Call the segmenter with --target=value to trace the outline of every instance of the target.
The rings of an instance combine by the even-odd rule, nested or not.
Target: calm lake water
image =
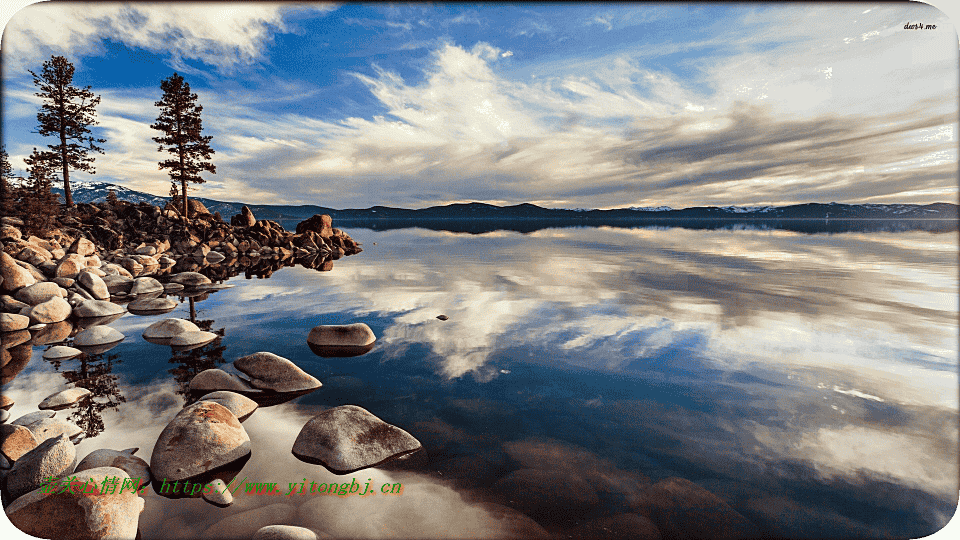
[[[337,261],[329,272],[287,267],[264,279],[234,277],[227,288],[195,303],[196,318],[223,332],[220,341],[184,354],[142,340],[143,328],[166,317],[190,318],[187,301],[167,315],[125,315],[110,325],[126,335],[125,341],[102,356],[53,364],[40,358],[45,346],[34,346],[32,361],[4,391],[16,400],[12,417],[36,410],[36,403],[78,378],[107,374],[95,407],[64,411],[92,434],[77,446],[79,458],[98,448],[138,448],[147,462],[160,431],[185,403],[183,389],[192,374],[261,350],[283,355],[323,382],[322,389],[281,405],[259,408],[245,424],[254,452],[237,479],[280,484],[350,480],[402,483],[403,494],[372,497],[264,496],[238,494],[232,507],[220,509],[199,500],[168,500],[148,491],[140,525],[144,538],[249,538],[256,529],[271,522],[301,525],[348,537],[499,537],[522,525],[522,519],[484,505],[491,502],[513,507],[556,534],[600,517],[635,512],[644,485],[672,476],[688,479],[716,494],[767,534],[797,537],[922,537],[944,526],[958,505],[958,248],[956,231],[807,233],[743,228],[706,230],[651,228],[550,228],[525,234],[503,231],[470,235],[414,228],[384,231],[344,228],[365,251]],[[323,408],[354,403],[415,435],[425,445],[425,460],[340,477],[297,460],[289,451],[302,425]],[[313,325],[366,322],[379,338],[373,351],[355,358],[319,358],[305,342]],[[500,480],[520,469],[548,470],[528,485]]]

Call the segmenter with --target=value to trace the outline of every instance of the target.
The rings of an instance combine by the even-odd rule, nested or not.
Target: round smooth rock
[[[151,455],[150,469],[154,479],[173,481],[189,479],[240,459],[251,453],[250,438],[238,420],[226,407],[214,402],[200,401],[183,409],[161,432]]]
[[[129,293],[138,295],[158,292],[162,292],[164,290],[164,286],[157,280],[151,277],[137,277],[134,281]]]
[[[269,352],[259,352],[240,358],[233,362],[234,367],[248,376],[252,387],[279,392],[298,392],[316,389],[321,386],[321,382],[301,369],[289,360]]]
[[[110,293],[106,284],[101,277],[96,274],[93,269],[88,268],[80,272],[77,277],[77,281],[97,300],[104,300],[110,298]]]
[[[65,435],[69,438],[74,439],[84,431],[81,428],[70,421],[52,417],[50,418],[42,418],[28,424],[23,425],[32,431],[37,441],[41,442],[53,437],[57,437],[61,435]]]
[[[144,500],[132,489],[103,493],[96,489],[84,494],[84,486],[102,486],[106,480],[117,478],[120,486],[129,477],[123,470],[110,466],[82,471],[76,474],[71,485],[78,486],[76,490],[69,489],[64,493],[44,493],[44,487],[34,490],[20,497],[4,510],[12,524],[25,533],[36,537],[61,539],[76,538],[124,538],[131,539],[136,538],[140,514],[144,507]]]
[[[119,274],[109,274],[101,278],[106,285],[111,295],[115,295],[119,293],[128,293],[132,288],[134,281],[131,277],[124,276]]]
[[[364,354],[372,349],[376,341],[376,337],[371,329],[364,322],[346,325],[320,325],[313,328],[308,335],[308,344],[315,354],[325,357],[346,357]]]
[[[124,339],[124,335],[115,329],[107,326],[99,325],[87,328],[78,333],[74,339],[74,345],[77,347],[83,347],[87,348],[108,346],[117,344]]]
[[[146,314],[156,314],[165,313],[171,311],[177,307],[178,302],[170,298],[142,298],[134,301],[127,305],[127,310],[131,313],[139,315]]]
[[[345,474],[384,463],[420,449],[422,444],[406,431],[383,421],[363,408],[353,405],[344,405],[320,413],[307,422],[301,430],[292,448],[293,455],[304,462],[322,465],[335,474]]]
[[[74,358],[83,354],[81,350],[71,347],[59,345],[51,348],[45,351],[42,356],[44,359],[65,361]]]
[[[202,396],[198,401],[209,401],[219,403],[229,410],[242,422],[250,416],[258,408],[258,404],[253,400],[243,395],[229,391],[215,391]]]
[[[201,492],[202,498],[213,505],[220,507],[226,507],[231,505],[233,501],[233,497],[226,483],[221,479],[218,478],[206,485]]]
[[[195,331],[178,334],[169,340],[169,345],[179,350],[186,350],[200,347],[213,341],[219,336],[215,333],[203,331]]]
[[[190,332],[200,332],[200,329],[192,322],[184,319],[174,318],[168,318],[163,320],[153,323],[144,330],[142,335],[144,339],[152,343],[167,345],[172,338],[179,335]]]
[[[57,410],[68,407],[91,394],[90,390],[82,387],[74,387],[51,395],[44,399],[38,406],[39,409],[46,409]]]
[[[74,314],[80,318],[106,317],[121,314],[125,311],[123,307],[110,301],[102,300],[85,300],[74,309]]]
[[[72,473],[76,455],[75,446],[65,434],[43,441],[16,461],[6,477],[6,489],[12,500],[41,487],[45,484],[44,480],[51,477],[57,478]]]
[[[318,540],[317,534],[310,529],[298,526],[284,525],[269,525],[260,529],[253,535],[252,540]]]
[[[109,449],[101,449],[95,450],[82,459],[75,469],[77,473],[83,471],[103,467],[115,467],[123,470],[132,480],[140,480],[138,484],[140,488],[150,485],[151,477],[149,467],[146,461],[134,455],[138,448],[132,448],[121,451]]]
[[[0,424],[0,451],[5,457],[11,461],[19,460],[22,456],[37,446],[38,442],[32,431],[25,426],[12,424]]]
[[[195,272],[181,272],[170,277],[170,282],[182,284],[186,287],[194,287],[206,284],[210,284],[211,280],[205,275]]]
[[[199,373],[190,381],[189,386],[191,392],[209,392],[221,390],[225,390],[239,392],[246,394],[259,391],[248,384],[237,376],[219,369],[213,368],[202,371]]]
[[[63,297],[63,289],[57,284],[53,282],[39,282],[21,289],[13,295],[16,299],[30,305],[36,305],[54,298]]]
[[[28,328],[30,321],[29,317],[24,315],[9,313],[0,313],[0,332],[11,332]]]
[[[29,317],[33,323],[54,323],[63,321],[69,317],[72,311],[70,304],[65,300],[59,296],[33,306],[29,311]]]

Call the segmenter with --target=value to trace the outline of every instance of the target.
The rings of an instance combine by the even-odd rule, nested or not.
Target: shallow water
[[[414,228],[379,231],[345,228],[365,252],[336,261],[331,272],[286,267],[266,279],[232,278],[228,288],[195,303],[196,318],[224,334],[217,342],[184,354],[144,341],[140,335],[149,324],[167,317],[191,317],[188,301],[167,315],[126,315],[110,324],[127,338],[104,355],[54,364],[39,357],[47,346],[35,346],[31,362],[3,391],[15,399],[12,418],[34,410],[39,401],[77,379],[105,374],[94,405],[58,412],[58,417],[72,416],[90,435],[76,447],[80,458],[96,448],[136,448],[147,462],[159,432],[185,403],[183,388],[193,374],[259,350],[287,357],[325,384],[320,390],[281,405],[260,408],[245,424],[254,452],[236,481],[277,482],[285,495],[290,483],[344,481],[403,484],[402,494],[364,497],[238,495],[232,507],[220,509],[198,500],[168,500],[148,491],[140,524],[144,538],[250,537],[258,527],[272,523],[296,524],[350,537],[499,537],[518,525],[482,503],[495,502],[518,509],[551,532],[562,533],[600,517],[640,511],[644,485],[669,477],[687,478],[714,493],[768,534],[798,537],[922,537],[944,525],[958,504],[957,234],[920,231],[813,234],[782,230],[649,228],[549,228],[526,234],[504,231],[470,235]],[[425,447],[423,460],[339,477],[295,459],[289,451],[302,425],[322,407],[356,404],[415,435]],[[319,358],[305,340],[313,325],[366,322],[379,338],[372,352],[353,358]],[[500,480],[520,469],[537,469],[556,486]]]

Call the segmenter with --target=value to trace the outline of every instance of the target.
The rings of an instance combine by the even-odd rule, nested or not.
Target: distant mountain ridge
[[[958,205],[950,203],[916,204],[866,204],[810,203],[778,207],[770,206],[753,206],[695,207],[676,210],[666,206],[654,207],[634,207],[608,210],[586,209],[550,209],[527,203],[502,207],[485,203],[473,202],[430,207],[417,210],[379,206],[362,209],[336,209],[313,205],[269,205],[247,204],[258,219],[304,219],[316,214],[328,214],[337,221],[361,222],[454,220],[458,219],[519,220],[531,219],[564,222],[615,222],[641,220],[788,220],[805,219],[828,220],[864,220],[887,219],[898,220],[937,219],[956,220],[958,216]],[[152,195],[105,182],[73,181],[71,185],[74,202],[103,202],[112,188],[119,199],[138,203],[145,202],[158,206],[164,206],[169,198]],[[211,212],[219,212],[225,220],[240,212],[245,203],[220,201],[197,197]],[[62,196],[63,190],[55,187],[52,191]]]

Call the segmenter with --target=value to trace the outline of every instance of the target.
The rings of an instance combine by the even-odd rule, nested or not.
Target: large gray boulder
[[[78,426],[70,421],[58,418],[48,417],[50,418],[39,418],[28,423],[16,425],[22,425],[31,431],[38,442],[42,442],[51,438],[63,435],[73,439],[83,433],[83,430]],[[40,411],[47,412],[53,413],[53,411]]]
[[[404,430],[387,423],[360,407],[353,405],[344,405],[320,413],[307,422],[301,430],[292,448],[293,455],[304,462],[322,465],[335,474],[345,474],[378,465],[421,449],[420,442]]]
[[[364,354],[372,349],[376,340],[376,336],[367,324],[360,323],[345,325],[319,325],[313,328],[307,337],[308,344],[315,354],[325,357],[346,357]]]
[[[134,539],[137,535],[139,516],[144,507],[144,499],[140,498],[134,489],[121,489],[124,480],[130,481],[124,470],[112,467],[103,467],[83,471],[76,474],[70,490],[65,493],[44,493],[44,488],[37,489],[22,496],[9,505],[5,511],[12,524],[25,533],[36,537],[61,540],[118,539]],[[116,478],[119,484],[115,492],[101,493],[99,488],[84,494],[84,486],[102,486],[105,482]],[[61,477],[60,482],[68,481]]]
[[[45,302],[53,298],[60,298],[64,297],[64,291],[59,285],[51,281],[35,283],[33,285],[27,286],[17,291],[13,296],[18,300],[32,306]]]
[[[212,283],[210,279],[202,274],[195,272],[181,272],[170,277],[170,282],[182,284],[186,287],[196,287],[200,285],[208,284]]]
[[[129,293],[133,286],[134,282],[133,278],[117,274],[109,274],[101,278],[107,287],[110,294],[115,295],[121,293]]]
[[[45,351],[42,356],[44,359],[64,361],[74,358],[83,354],[81,350],[71,347],[59,345],[51,348]]]
[[[137,277],[134,281],[129,293],[138,295],[156,293],[164,291],[164,287],[157,279],[150,277]]]
[[[177,301],[170,298],[139,298],[127,305],[127,310],[131,313],[140,315],[147,314],[157,314],[164,313],[174,310],[178,304]]]
[[[167,345],[172,338],[188,332],[198,332],[201,330],[195,324],[188,320],[176,318],[169,318],[154,323],[147,327],[143,332],[142,337],[149,342],[157,344]]]
[[[213,341],[219,336],[215,333],[203,331],[196,331],[194,332],[187,332],[177,335],[170,339],[169,344],[172,348],[179,350],[186,350],[200,347]]]
[[[73,472],[76,454],[75,446],[65,434],[43,441],[15,462],[6,479],[6,489],[12,500],[41,487],[45,484],[44,480],[51,477],[58,478]]]
[[[289,360],[269,352],[258,352],[238,359],[233,362],[234,367],[248,376],[253,387],[278,392],[298,392],[311,390],[321,387],[321,382],[301,369]]]
[[[249,437],[237,418],[226,407],[214,402],[200,401],[183,409],[162,431],[153,450],[150,463],[150,469],[154,479],[173,481],[189,479],[206,473],[213,469],[232,463],[250,454],[251,448]]]
[[[78,348],[96,348],[99,352],[103,352],[108,349],[99,350],[105,347],[112,347],[120,342],[124,339],[124,335],[115,329],[107,326],[97,325],[83,330],[76,335],[74,339],[74,345]]]

